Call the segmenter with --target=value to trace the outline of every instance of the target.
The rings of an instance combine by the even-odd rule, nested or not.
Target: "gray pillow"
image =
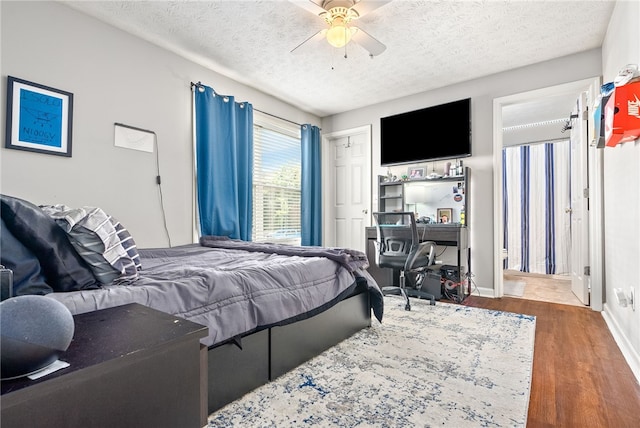
[[[101,284],[117,284],[130,283],[138,279],[138,270],[140,265],[136,247],[132,237],[124,227],[101,209],[96,207],[71,208],[61,204],[57,205],[40,206],[44,212],[53,218],[60,227],[68,233],[70,242],[74,246],[78,253],[87,263],[93,271],[94,275]]]

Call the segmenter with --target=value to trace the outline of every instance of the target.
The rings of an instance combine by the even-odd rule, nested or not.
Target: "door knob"
[[[565,211],[565,213],[571,213],[572,211],[572,209],[570,208],[566,208]]]
[[[362,212],[363,214],[367,214],[368,213],[368,209],[363,209]]]

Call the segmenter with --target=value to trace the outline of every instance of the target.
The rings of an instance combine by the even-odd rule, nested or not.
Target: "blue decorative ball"
[[[74,320],[70,311],[61,303],[49,297],[33,295],[25,295],[10,298],[0,303],[0,323],[1,341],[0,345],[1,363],[1,375],[2,379],[24,376],[42,369],[46,367],[57,360],[62,352],[66,351],[72,340],[75,328]]]

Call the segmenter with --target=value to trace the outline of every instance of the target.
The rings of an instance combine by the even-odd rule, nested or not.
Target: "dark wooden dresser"
[[[3,428],[18,427],[156,427],[201,427],[206,425],[206,394],[207,374],[206,349],[201,350],[200,339],[207,335],[207,327],[137,304],[129,304],[74,316],[75,331],[72,343],[59,360],[70,363],[69,367],[32,381],[25,377],[19,379],[2,381],[1,410],[0,420]]]

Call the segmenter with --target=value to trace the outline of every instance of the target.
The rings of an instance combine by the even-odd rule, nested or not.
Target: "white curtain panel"
[[[547,257],[546,249],[547,241],[547,225],[545,220],[547,215],[545,203],[547,197],[547,179],[553,177],[548,177],[545,170],[545,156],[546,144],[530,145],[529,156],[529,184],[530,188],[529,201],[529,272],[541,273],[545,273],[546,269]]]
[[[570,206],[570,146],[567,140],[559,142],[509,147],[504,149],[504,166],[505,241],[508,252],[505,268],[525,272],[545,274],[569,274],[570,228],[570,216],[566,211]]]
[[[521,204],[522,199],[521,190],[520,156],[521,152],[520,147],[505,147],[505,165],[503,165],[503,170],[506,177],[505,183],[506,189],[504,192],[505,196],[505,228],[507,256],[505,268],[516,270],[520,270],[522,263],[522,227]]]

